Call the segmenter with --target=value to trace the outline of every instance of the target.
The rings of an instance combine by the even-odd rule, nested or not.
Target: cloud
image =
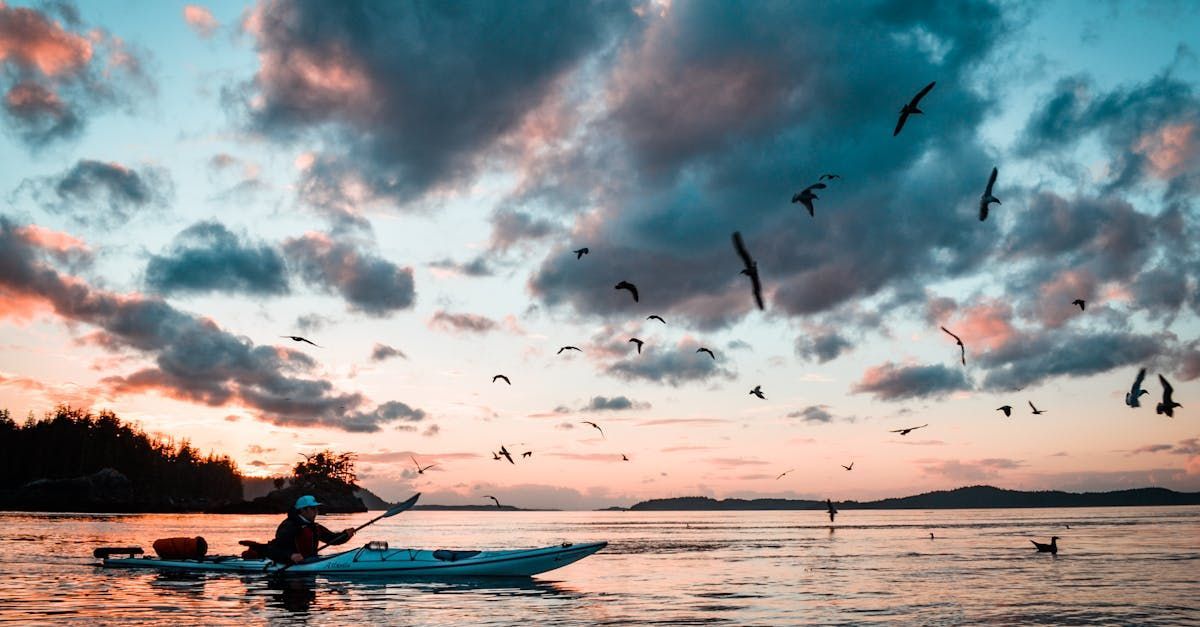
[[[313,314],[305,314],[297,317],[295,325],[301,332],[307,332],[316,331],[321,329],[333,322],[332,318],[326,317],[315,313]]]
[[[150,290],[162,294],[219,292],[258,295],[281,295],[289,292],[287,267],[282,254],[272,247],[262,243],[253,243],[233,233],[218,221],[202,221],[189,226],[178,234],[163,255],[151,255],[145,274],[145,283]]]
[[[44,209],[53,213],[69,216],[81,224],[110,227],[123,225],[136,215],[149,211],[165,209],[173,192],[173,186],[169,174],[161,168],[146,167],[138,171],[117,163],[109,163],[92,160],[79,160],[74,166],[58,175],[23,181],[18,190],[27,190]]]
[[[183,15],[186,22],[198,35],[204,38],[211,38],[219,28],[219,24],[212,14],[210,10],[203,6],[190,4],[183,7]]]
[[[804,421],[812,423],[828,423],[833,421],[835,417],[827,411],[828,405],[821,405],[817,406],[808,406],[802,410],[791,412],[786,416],[790,418],[802,418]]]
[[[400,350],[387,345],[376,343],[373,348],[370,360],[376,362],[384,361],[393,357],[399,357],[407,359],[407,356]]]
[[[1090,332],[1086,331],[1065,331],[1061,329],[1055,332],[1033,332],[1021,334],[999,348],[976,357],[974,362],[987,370],[982,387],[989,390],[1005,390],[1029,385],[1054,376],[1082,377],[1106,372],[1115,368],[1143,363],[1156,356],[1167,354],[1168,337],[1164,335],[1143,335],[1111,331]]]
[[[1133,455],[1145,453],[1153,453],[1167,451],[1169,451],[1174,447],[1169,444],[1154,444],[1152,445],[1147,445],[1136,448],[1129,452],[1130,455]]]
[[[870,393],[880,400],[891,401],[920,398],[939,397],[955,391],[971,389],[971,385],[961,368],[940,365],[915,365],[903,366],[888,362],[882,365],[868,368],[860,381],[852,387],[852,393]]]
[[[475,277],[491,276],[495,273],[484,257],[480,256],[473,259],[467,262],[456,262],[448,258],[442,260],[431,262],[428,265],[433,268],[447,271],[466,276]]]
[[[675,387],[691,382],[706,381],[715,378],[734,379],[735,373],[724,366],[724,362],[714,360],[705,354],[694,352],[693,344],[685,340],[672,349],[649,352],[607,365],[605,369],[607,373],[628,381],[640,380],[665,383]]]
[[[710,458],[703,461],[709,464],[722,468],[735,468],[745,466],[756,466],[771,465],[770,462],[755,459],[745,458]]]
[[[337,241],[322,233],[309,233],[301,237],[286,240],[282,246],[284,254],[297,273],[308,282],[329,291],[336,291],[347,301],[352,310],[379,317],[413,306],[415,295],[412,269],[400,267],[386,260],[360,250],[349,242]]]
[[[428,322],[430,328],[452,332],[485,334],[500,327],[497,322],[481,315],[465,313],[459,314],[451,313],[441,310],[437,310]]]
[[[650,409],[650,403],[640,403],[623,396],[608,398],[601,396],[595,396],[579,411],[615,411],[635,409]]]
[[[711,418],[669,418],[665,419],[654,419],[637,422],[637,426],[660,426],[683,425],[699,426],[723,424],[728,424],[730,420]]]
[[[984,481],[997,478],[1005,471],[1017,469],[1026,465],[1022,461],[1003,458],[990,458],[971,461],[949,460],[920,460],[916,463],[921,464],[924,474],[944,477],[954,481],[969,482]]]
[[[489,245],[492,250],[505,251],[521,242],[541,239],[562,231],[562,227],[555,222],[548,220],[536,218],[526,213],[510,209],[500,209],[493,213],[491,220],[493,228]]]
[[[316,362],[301,352],[279,347],[256,345],[219,327],[214,321],[178,310],[164,301],[133,294],[120,294],[93,287],[77,277],[62,274],[45,262],[46,252],[11,219],[0,215],[0,295],[42,302],[68,324],[80,323],[98,327],[88,340],[111,351],[129,351],[148,357],[152,364],[131,373],[110,375],[100,382],[109,394],[160,393],[178,400],[214,406],[242,406],[255,413],[259,419],[279,425],[329,428],[364,432],[377,431],[381,423],[402,419],[421,420],[425,413],[393,400],[366,411],[358,409],[369,404],[361,393],[338,392],[328,380],[304,376],[316,369]]]
[[[803,335],[796,338],[795,345],[795,351],[798,356],[808,360],[816,359],[820,363],[825,363],[836,358],[847,350],[853,348],[853,344],[836,332],[827,332],[814,335]]]
[[[128,48],[122,40],[102,29],[83,27],[73,5],[66,2],[48,4],[45,10],[0,4],[0,90],[3,94],[4,119],[8,126],[27,147],[38,149],[54,142],[78,137],[86,125],[88,116],[129,98],[136,93],[153,90],[153,86],[142,72],[140,57]],[[64,18],[61,22],[52,17],[50,11],[56,11]]]

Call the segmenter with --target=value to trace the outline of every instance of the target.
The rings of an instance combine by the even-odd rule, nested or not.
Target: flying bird
[[[1141,386],[1146,374],[1146,369],[1141,367],[1130,390],[1125,396],[1125,402],[1129,407],[1134,408],[1140,407],[1140,396],[1150,392],[1142,388]]]
[[[577,255],[577,260],[583,258],[581,257],[589,253],[589,249],[586,247],[584,247],[573,251],[573,253]]]
[[[1156,414],[1164,414],[1169,417],[1173,417],[1174,407],[1182,407],[1182,405],[1173,401],[1172,395],[1173,393],[1173,388],[1161,373],[1158,377],[1163,388],[1162,399],[1156,406]]]
[[[640,354],[644,341],[637,338],[632,338],[627,341],[636,344],[638,354]]]
[[[488,498],[492,500],[495,504],[497,508],[501,508],[501,505],[497,498],[493,496],[489,495],[483,495],[483,498]]]
[[[941,330],[942,330],[949,335],[954,338],[957,344],[960,348],[962,364],[965,366],[965,346],[961,339],[961,338],[948,330],[942,325]]]
[[[979,207],[979,221],[985,221],[988,215],[989,207],[990,203],[1002,204],[1000,200],[993,195],[993,186],[996,180],[998,173],[998,169],[993,167],[985,190],[981,196]]]
[[[1011,417],[1011,413],[1012,407],[1009,405],[1005,405],[996,409],[996,411],[1002,411],[1006,417]]]
[[[556,354],[560,354],[564,351],[568,350],[572,350],[582,352],[578,347],[572,346],[563,346],[558,350]]]
[[[793,195],[791,203],[799,203],[805,206],[811,217],[815,217],[815,210],[812,201],[820,198],[811,190],[815,189],[825,189],[827,186],[823,183],[818,182],[805,188],[800,192]]]
[[[509,461],[510,463],[515,465],[515,462],[510,454],[502,444],[500,449],[499,454]]]
[[[1043,413],[1046,413],[1045,410],[1040,410],[1034,406],[1032,402],[1028,400],[1028,404],[1030,405],[1033,415],[1039,415]]]
[[[705,347],[699,347],[696,352],[698,353],[703,352],[709,354],[712,359],[715,360],[715,354],[709,349]]]
[[[493,458],[493,460],[500,460],[503,458],[496,452],[492,452]]]
[[[1049,544],[1040,543],[1033,540],[1030,541],[1035,545],[1037,552],[1046,552],[1057,555],[1058,549],[1056,542],[1059,537],[1053,535]]]
[[[321,346],[317,345],[313,342],[303,337],[299,336],[294,336],[286,335],[279,337],[290,339],[296,342],[302,342],[307,343],[316,347],[320,348]]]
[[[661,323],[666,324],[665,320],[661,317],[659,315],[653,314],[649,316],[648,315],[647,320],[657,320]]]
[[[754,298],[759,309],[763,310],[764,306],[761,294],[761,285],[756,262],[752,258],[746,248],[739,232],[733,232],[732,237],[734,246],[737,253],[743,262],[744,266],[740,273],[746,275],[751,279]]]
[[[615,285],[614,289],[623,289],[628,290],[631,294],[635,302],[639,302],[639,298],[638,291],[635,285],[626,281],[622,281]]]
[[[854,464],[854,462],[850,462],[852,463],[848,466],[844,465],[840,465],[847,471],[852,471]]]
[[[830,499],[827,499],[827,511],[830,518],[830,523],[834,522],[835,517],[838,512],[839,511],[835,508]]]
[[[776,480],[780,479],[786,475],[794,471],[794,469],[790,469],[786,471],[783,471],[785,472],[779,474],[776,478]]]
[[[606,440],[606,436],[600,426],[593,422],[589,421],[580,421],[584,424],[587,424],[597,429],[601,434]]]
[[[755,396],[761,399],[766,400],[764,395],[761,389],[761,385],[757,385],[748,393]]]
[[[436,464],[431,464],[427,466],[423,467],[416,461],[414,457],[410,456],[410,458],[414,463],[416,467],[419,474],[423,474],[427,470],[431,468],[436,466]]]
[[[902,436],[906,435],[912,431],[922,428],[927,427],[928,423],[920,426],[895,430],[892,430],[893,433],[898,433]]]
[[[1072,303],[1073,305],[1077,305],[1081,311],[1085,311],[1086,307],[1086,301],[1083,299],[1075,299]]]
[[[898,121],[894,131],[893,136],[897,136],[901,131],[910,115],[925,113],[918,108],[920,100],[935,86],[936,81],[930,83],[914,96],[907,104],[902,107]]]
[[[624,454],[622,454],[621,457],[622,457],[622,461],[630,461],[628,457]]]
[[[493,383],[500,379],[504,380],[507,384],[511,385],[511,382],[507,376],[502,374],[498,374],[493,377]]]
[[[522,459],[523,458],[528,458],[532,456],[533,452],[531,451],[526,451],[521,454]]]
[[[819,176],[819,181],[839,179],[842,177],[837,174],[827,173],[829,174],[823,174]]]

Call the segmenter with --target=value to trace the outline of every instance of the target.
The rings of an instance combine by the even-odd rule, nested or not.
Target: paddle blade
[[[417,493],[405,501],[396,505],[383,514],[382,518],[390,517],[407,510],[414,506],[421,495],[421,493]]]

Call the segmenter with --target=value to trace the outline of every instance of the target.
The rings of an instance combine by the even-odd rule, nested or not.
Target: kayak
[[[362,547],[311,559],[287,568],[268,559],[246,559],[234,556],[215,556],[198,559],[165,559],[153,557],[116,557],[104,554],[100,566],[112,568],[151,569],[178,572],[272,573],[279,571],[288,575],[341,574],[399,577],[412,576],[468,576],[527,577],[563,567],[593,554],[606,547],[606,541],[577,544],[567,543],[543,548],[487,551],[396,549],[387,548],[386,543],[372,542]]]

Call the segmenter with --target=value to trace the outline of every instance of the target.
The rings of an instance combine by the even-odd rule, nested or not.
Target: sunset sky
[[[950,2],[936,9],[909,2],[572,2],[336,3],[0,2],[0,404],[20,419],[63,404],[115,411],[124,419],[235,459],[247,475],[283,473],[307,451],[357,451],[361,483],[392,500],[422,490],[424,503],[486,503],[483,493],[520,507],[591,508],[682,495],[866,499],[983,483],[1022,489],[1102,490],[1149,486],[1200,489],[1200,3]],[[758,263],[767,308],[758,311],[730,238],[739,230]],[[827,172],[841,175],[818,192],[814,218],[790,198]],[[901,106],[930,81],[938,82],[897,137],[891,135]],[[1161,373],[1175,386],[1176,417],[1155,415]],[[1149,369],[1141,408],[1125,407],[1123,397],[1141,366]],[[1000,168],[990,217],[978,220],[978,202],[993,166]],[[533,455],[512,465],[491,459],[500,445]],[[966,367],[939,325],[964,338]],[[612,286],[624,279],[638,285],[640,302]],[[416,477],[409,455],[436,468]],[[889,430],[929,423],[905,437]]]

